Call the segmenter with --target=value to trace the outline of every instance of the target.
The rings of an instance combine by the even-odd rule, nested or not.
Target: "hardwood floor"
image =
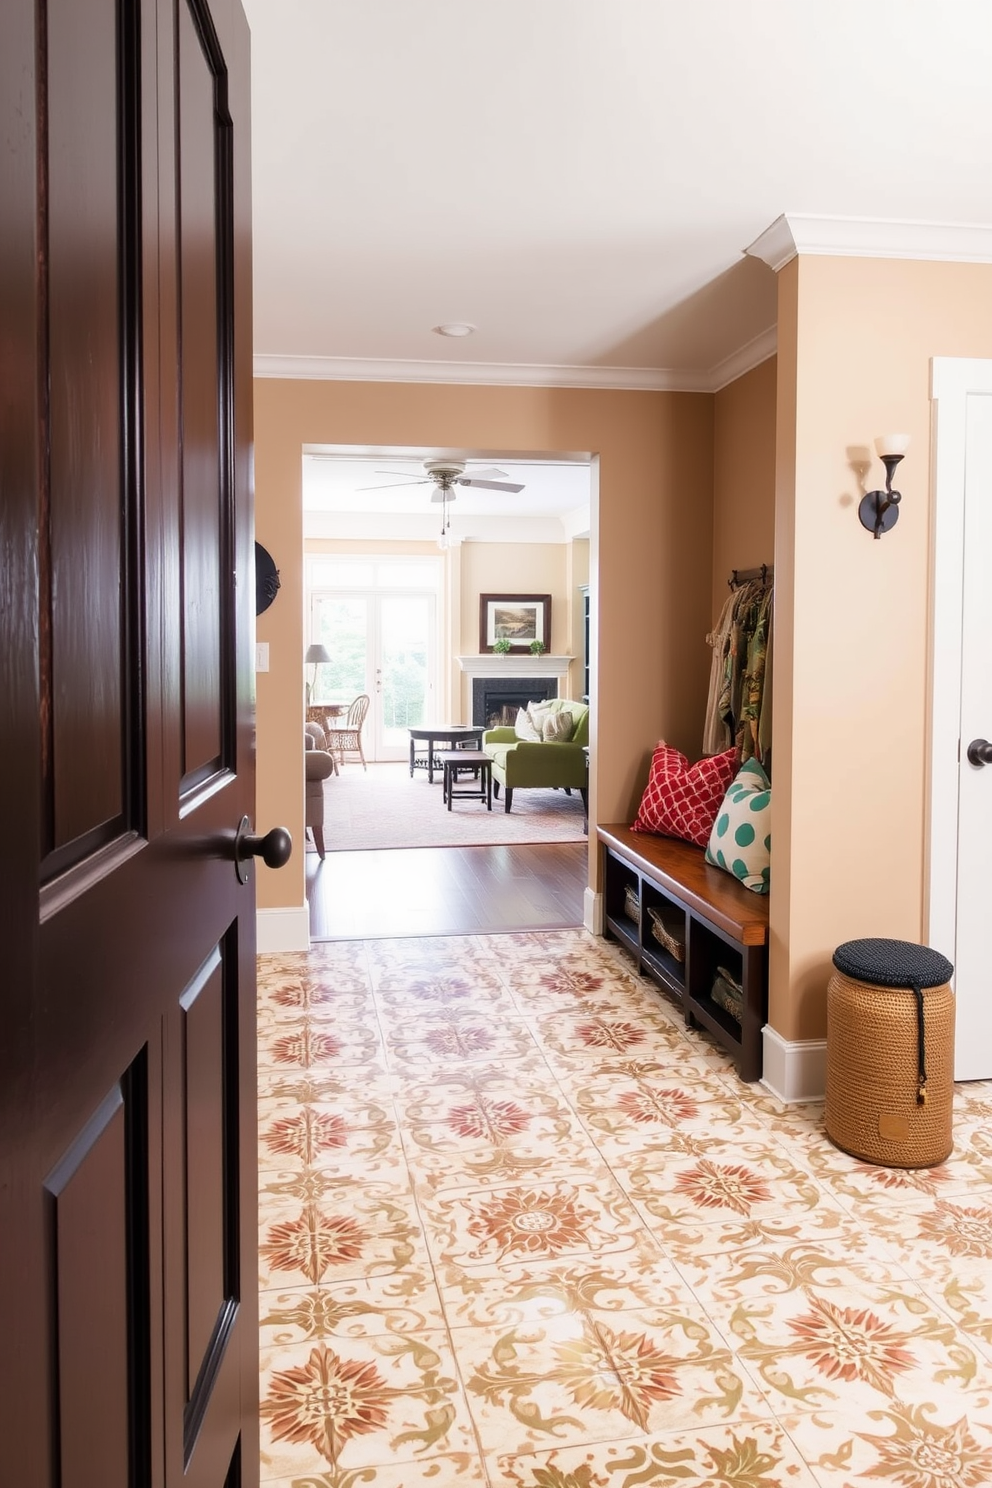
[[[306,854],[306,882],[312,940],[472,934],[575,927],[582,924],[583,895],[587,880],[587,843],[578,843],[406,849],[329,853],[323,861],[313,851]]]

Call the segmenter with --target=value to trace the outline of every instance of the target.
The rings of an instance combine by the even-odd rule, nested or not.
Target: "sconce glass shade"
[[[892,433],[876,437],[875,442],[876,451],[879,457],[892,456],[904,456],[911,441],[909,435],[896,433]]]
[[[305,659],[305,664],[321,664],[330,663],[332,659],[327,649],[323,644],[315,643],[310,646],[306,652]]]

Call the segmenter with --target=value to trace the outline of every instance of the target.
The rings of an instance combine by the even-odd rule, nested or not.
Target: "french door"
[[[311,640],[325,644],[333,660],[319,669],[313,701],[346,703],[361,692],[369,693],[370,708],[363,741],[366,758],[377,761],[406,759],[409,745],[408,729],[434,721],[437,665],[436,596],[422,590],[372,590],[360,591],[314,592],[311,601]]]

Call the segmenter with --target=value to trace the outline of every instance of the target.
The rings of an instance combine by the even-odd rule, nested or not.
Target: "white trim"
[[[590,933],[601,936],[604,928],[604,895],[587,886],[584,891],[583,902],[583,925]]]
[[[708,373],[672,369],[496,363],[457,361],[426,361],[255,354],[254,377],[329,380],[589,388],[654,391],[709,391]]]
[[[786,1104],[820,1100],[824,1098],[826,1070],[826,1040],[787,1041],[768,1024],[762,1028],[763,1058],[762,1082],[781,1101]]]
[[[953,223],[865,219],[850,217],[823,217],[786,213],[779,217],[744,250],[747,254],[761,259],[777,272],[797,254],[967,262],[992,262],[992,223]]]
[[[777,350],[777,325],[773,325],[745,344],[710,370],[711,391],[717,392],[776,354]]]
[[[544,654],[537,656],[510,653],[506,655],[484,653],[476,655],[460,656],[456,658],[462,671],[470,677],[493,676],[497,675],[546,676],[561,677],[567,675],[571,663],[577,659],[573,656]]]
[[[298,907],[260,908],[256,911],[257,952],[262,953],[293,951],[306,951],[310,949],[309,928],[309,914],[307,904]]]
[[[775,353],[775,327],[767,329],[709,369],[642,368],[369,359],[255,354],[254,377],[259,378],[479,385],[577,388],[634,391],[716,392]]]

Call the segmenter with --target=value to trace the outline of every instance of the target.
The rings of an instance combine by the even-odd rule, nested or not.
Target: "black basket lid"
[[[953,965],[945,956],[929,947],[894,939],[868,938],[849,941],[838,946],[833,955],[833,965],[843,974],[874,985],[899,988],[932,987],[948,983],[953,973]]]

